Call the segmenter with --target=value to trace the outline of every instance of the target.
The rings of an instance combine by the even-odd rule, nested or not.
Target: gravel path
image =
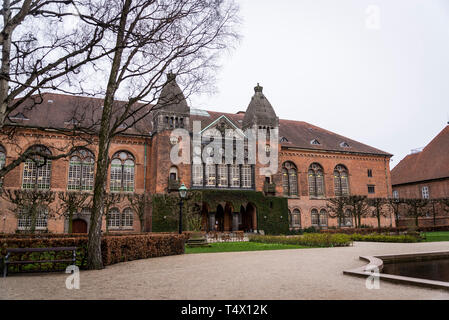
[[[82,271],[80,277],[81,290],[69,290],[65,288],[66,273],[16,275],[0,279],[0,299],[191,299],[195,300],[216,299],[387,299],[449,299],[449,292],[381,282],[379,290],[369,290],[365,288],[365,280],[341,274],[343,270],[355,268],[366,264],[358,259],[360,255],[407,253],[449,250],[449,242],[402,244],[376,243],[355,243],[353,247],[342,248],[309,249],[274,251],[200,254],[166,257],[136,261],[114,265],[100,271]]]

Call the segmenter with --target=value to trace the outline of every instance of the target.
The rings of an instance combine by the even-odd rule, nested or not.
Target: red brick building
[[[201,204],[205,230],[242,230],[249,231],[262,230],[271,223],[261,221],[272,219],[269,209],[261,210],[261,205],[242,198],[238,206],[227,197],[231,194],[250,192],[262,193],[271,207],[270,197],[287,198],[288,208],[278,219],[286,218],[291,229],[314,227],[351,226],[352,218],[341,222],[329,217],[326,207],[326,199],[342,195],[356,194],[371,197],[389,197],[392,193],[389,164],[391,155],[385,152],[315,126],[305,122],[279,119],[263,92],[263,88],[258,85],[246,111],[235,113],[221,113],[190,108],[174,78],[171,74],[159,98],[159,105],[134,127],[128,128],[113,140],[110,150],[110,168],[106,190],[111,192],[163,194],[175,191],[182,182],[190,189],[223,192],[219,202]],[[182,142],[171,136],[175,129],[185,129],[192,138],[195,123],[200,125],[201,134],[212,129],[222,133],[226,142],[226,129],[232,129],[237,136],[231,138],[235,146],[239,136],[244,137],[246,129],[255,128],[263,130],[279,129],[277,169],[273,174],[260,174],[261,164],[249,162],[248,143],[244,143],[243,162],[234,162],[223,164],[198,163],[173,165],[170,156],[171,148]],[[101,109],[102,101],[97,99],[46,93],[43,102],[29,111],[26,107],[11,118],[17,128],[15,145],[2,138],[0,146],[0,166],[8,163],[18,156],[17,144],[22,151],[35,146],[53,154],[70,147],[68,139],[60,130],[73,125],[73,115],[81,110],[95,119]],[[97,148],[95,138],[93,143],[70,157],[49,162],[43,167],[37,168],[29,161],[22,164],[6,176],[3,183],[5,188],[40,189],[58,191],[76,190],[87,192],[92,191]],[[109,211],[108,230],[140,230],[139,220],[124,200]],[[12,205],[3,199],[0,202],[0,213],[2,217],[0,232],[14,232],[27,227],[27,221],[19,218],[8,209]],[[63,217],[46,218],[44,209],[37,226],[41,229],[59,233],[67,232],[68,224]],[[81,210],[74,220],[74,231],[86,232],[89,222],[89,210]],[[146,215],[145,230],[155,230],[155,213],[150,209]],[[395,220],[390,216],[382,219],[382,226],[391,226]],[[366,218],[361,223],[374,226],[378,223],[372,218]],[[191,157],[208,146],[201,141],[201,150],[191,149]],[[268,137],[265,153],[269,154],[273,151]],[[58,201],[51,205],[58,206]],[[271,225],[278,223],[272,220]]]
[[[421,151],[413,153],[405,157],[391,172],[393,191],[393,196],[397,198],[419,198],[428,199],[449,198],[449,124]],[[419,223],[424,226],[437,225],[449,225],[449,219],[444,211],[439,205],[431,206],[428,209],[428,216],[420,219]],[[400,221],[400,225],[407,225],[407,220],[403,215]],[[434,219],[434,209],[436,213]]]

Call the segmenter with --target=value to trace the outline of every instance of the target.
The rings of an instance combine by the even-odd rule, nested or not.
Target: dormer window
[[[310,143],[312,144],[310,145],[320,145],[320,143],[317,139],[313,139]]]
[[[341,142],[340,145],[340,147],[345,148],[350,148],[350,145],[346,142]]]
[[[285,143],[289,141],[288,140],[286,137],[281,137],[280,141],[281,143]]]

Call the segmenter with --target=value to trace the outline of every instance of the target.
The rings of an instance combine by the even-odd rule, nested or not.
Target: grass
[[[297,245],[276,244],[272,244],[249,242],[230,242],[226,243],[212,243],[211,247],[207,247],[191,248],[186,247],[185,252],[187,254],[209,253],[226,252],[235,252],[252,251],[275,250],[298,249],[303,249],[308,247]]]
[[[425,242],[432,242],[449,241],[449,231],[445,231],[441,232],[428,232],[424,233],[425,235]]]

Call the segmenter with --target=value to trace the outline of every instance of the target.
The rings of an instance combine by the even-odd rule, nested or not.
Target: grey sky
[[[280,118],[306,121],[316,125],[394,154],[392,168],[412,149],[425,146],[446,124],[449,118],[449,0],[312,0],[240,0],[243,23],[241,31],[243,38],[237,49],[223,59],[223,67],[218,76],[217,93],[212,96],[198,96],[191,99],[192,106],[205,109],[233,113],[246,108],[253,93],[253,88],[258,81],[264,88],[264,92]],[[380,29],[366,28],[366,20],[370,21],[366,10],[373,4],[380,9]]]

